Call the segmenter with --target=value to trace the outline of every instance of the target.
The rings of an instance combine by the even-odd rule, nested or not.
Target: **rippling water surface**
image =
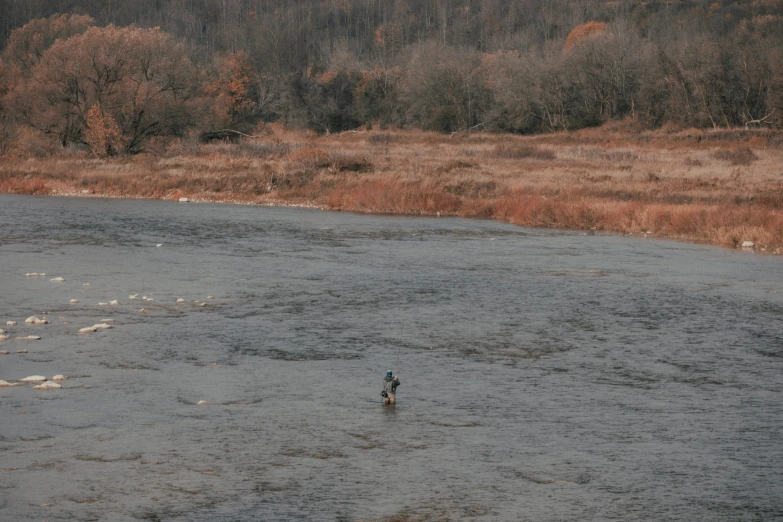
[[[14,381],[33,374],[70,376],[59,391],[34,391],[30,385],[0,389],[0,519],[5,520],[530,520],[765,520],[783,517],[783,260],[673,242],[524,229],[485,221],[378,217],[288,209],[134,201],[0,196],[0,324],[13,338],[0,344],[0,379]],[[379,395],[383,373],[391,367],[401,375],[397,408],[382,407]],[[79,336],[78,329],[108,317],[116,320],[112,330]],[[46,315],[53,323],[39,327],[22,323],[30,314]],[[38,342],[12,340],[28,333],[42,336]],[[46,272],[46,278],[26,278],[26,272]],[[97,306],[116,298],[120,306]]]

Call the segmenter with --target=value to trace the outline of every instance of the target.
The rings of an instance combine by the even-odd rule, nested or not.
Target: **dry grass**
[[[737,166],[748,166],[753,162],[759,158],[749,147],[740,147],[735,149],[721,150],[717,151],[714,155],[715,158],[727,161],[732,165]]]
[[[301,204],[363,212],[444,215],[489,218],[528,226],[599,230],[707,242],[734,248],[749,239],[764,251],[783,253],[783,133],[771,131],[706,131],[669,129],[648,132],[627,121],[597,129],[528,137],[479,133],[447,136],[419,131],[348,132],[324,137],[271,125],[262,140],[231,144],[199,144],[189,139],[155,146],[156,154],[100,160],[73,151],[55,154],[33,153],[29,135],[21,154],[0,158],[0,193],[95,195],[172,199],[185,196],[198,200],[264,204]]]

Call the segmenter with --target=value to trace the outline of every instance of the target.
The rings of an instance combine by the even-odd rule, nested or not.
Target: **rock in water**
[[[15,338],[15,340],[25,340],[34,341],[39,340],[42,338],[40,336],[36,336],[30,335],[28,336]]]
[[[41,384],[33,387],[33,389],[40,390],[59,389],[62,387],[60,384],[53,382],[45,382]]]
[[[113,328],[110,324],[100,323],[94,325],[90,327],[81,328],[78,333],[90,333],[95,332],[101,330],[105,330]]]
[[[159,248],[165,246],[162,244],[156,244],[156,247]]]
[[[55,282],[57,283],[64,282],[64,278],[62,277],[57,277],[50,279],[51,282]]]
[[[7,324],[9,326],[16,326],[17,324],[17,322],[15,321],[7,321],[6,325]]]
[[[751,249],[756,245],[751,241],[744,241],[741,246],[742,246],[743,249]]]
[[[12,384],[4,380],[0,380],[0,388],[3,387],[11,387],[12,385]]]
[[[9,352],[6,350],[0,350],[0,355],[7,355]]]
[[[179,197],[179,202],[188,202],[190,201],[189,198],[185,197],[181,197],[180,199]]]
[[[176,301],[176,303],[184,303],[185,300],[182,298],[178,298]]]
[[[71,299],[69,303],[72,304],[80,303],[79,302],[79,300],[75,299]]]
[[[46,324],[50,324],[50,321],[46,318],[39,318],[36,316],[31,316],[25,320],[25,323],[30,324],[42,325]]]
[[[45,376],[35,375],[31,376],[29,376],[19,380],[21,381],[19,382],[42,382],[47,380]]]
[[[204,400],[201,400],[197,402],[197,405],[209,405],[210,403],[208,401]]]
[[[61,381],[68,380],[66,379],[68,378],[63,375],[59,374],[54,376],[53,376],[52,380],[55,381]]]
[[[113,319],[106,318],[108,319],[101,319],[100,323],[113,323],[116,321]]]
[[[111,300],[109,303],[109,305],[111,305],[115,306],[119,305],[119,301],[117,300]]]

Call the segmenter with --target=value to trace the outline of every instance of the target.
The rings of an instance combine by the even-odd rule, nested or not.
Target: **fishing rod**
[[[402,336],[404,329],[405,320],[406,318],[405,310],[404,307],[401,311],[402,319],[399,323],[399,329],[397,339],[398,343],[397,354],[397,373],[399,373],[400,365],[400,356],[402,341]]]

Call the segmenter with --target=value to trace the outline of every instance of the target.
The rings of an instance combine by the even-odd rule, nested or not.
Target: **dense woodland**
[[[615,119],[634,119],[644,126],[709,127],[755,126],[783,128],[783,0],[702,1],[698,0],[482,0],[135,0],[0,0],[0,155],[19,149],[22,142],[46,140],[68,147],[87,148],[97,154],[137,153],[156,140],[230,129],[253,134],[263,122],[276,121],[329,133],[363,126],[417,128],[448,132],[471,130],[535,133],[584,128]]]

